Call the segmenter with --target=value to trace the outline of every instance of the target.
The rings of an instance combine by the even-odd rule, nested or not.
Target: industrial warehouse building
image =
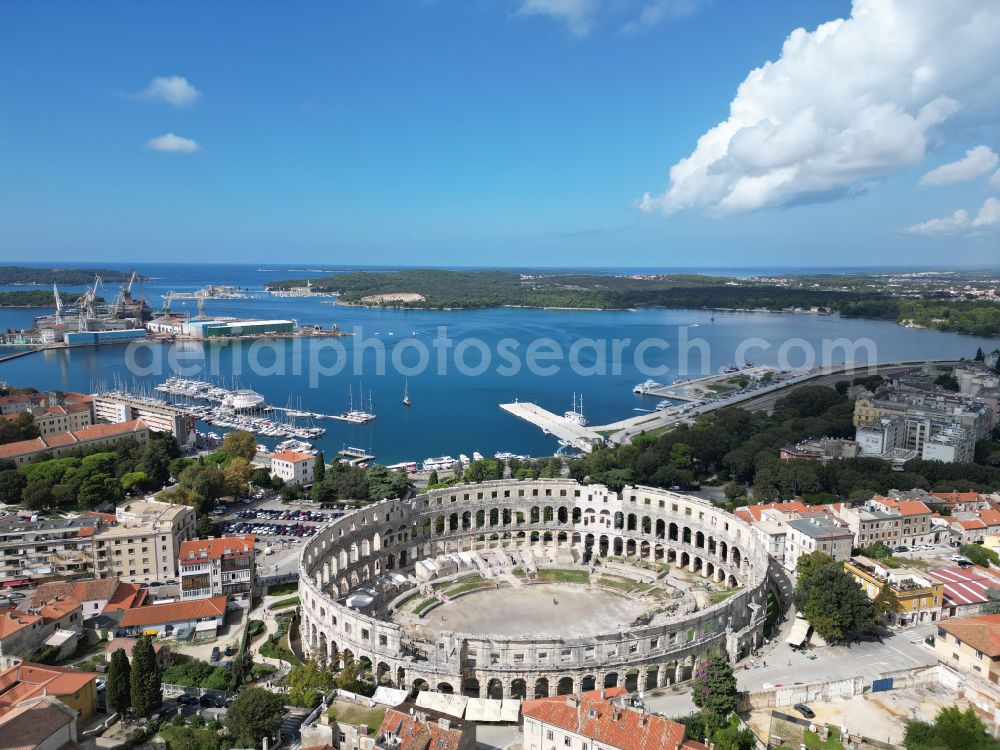
[[[295,323],[291,320],[193,320],[184,324],[184,332],[188,335],[200,338],[206,338],[261,335],[279,333],[292,333]]]

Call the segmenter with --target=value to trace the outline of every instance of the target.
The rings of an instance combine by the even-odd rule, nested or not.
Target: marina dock
[[[569,419],[550,412],[531,402],[513,402],[515,403],[500,404],[500,408],[509,413],[541,428],[545,433],[553,435],[572,444],[577,449],[587,453],[591,452],[595,444],[600,444],[604,442],[603,435],[590,428],[579,424]]]

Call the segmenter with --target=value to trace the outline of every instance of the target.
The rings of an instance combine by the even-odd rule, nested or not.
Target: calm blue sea
[[[593,425],[611,422],[653,407],[657,400],[633,395],[632,386],[649,376],[636,363],[636,348],[647,342],[643,360],[649,366],[670,368],[655,379],[669,382],[682,373],[690,377],[711,373],[736,360],[740,345],[755,338],[745,356],[759,364],[783,365],[782,350],[793,367],[805,364],[803,349],[822,354],[824,341],[870,342],[878,362],[971,356],[979,345],[987,351],[997,347],[997,340],[900,327],[891,323],[820,316],[740,313],[722,314],[688,310],[592,311],[552,311],[517,309],[470,311],[379,310],[336,306],[319,299],[263,297],[253,300],[208,301],[207,315],[294,319],[354,331],[357,336],[279,344],[190,343],[129,348],[117,346],[46,352],[0,364],[0,380],[45,389],[92,390],[119,380],[132,388],[151,388],[179,367],[188,367],[190,375],[257,390],[276,406],[292,405],[312,412],[339,413],[348,407],[348,390],[370,392],[378,419],[362,427],[327,420],[315,423],[329,430],[316,444],[331,455],[346,445],[367,449],[384,463],[463,453],[508,451],[536,456],[551,455],[558,446],[554,439],[498,409],[499,402],[532,401],[558,413],[569,409],[574,392],[583,396],[585,414]],[[306,264],[260,266],[144,264],[137,270],[151,279],[141,289],[155,310],[167,291],[192,291],[214,282],[259,290],[271,279],[311,277],[355,268]],[[27,328],[37,311],[0,309],[0,327]],[[455,366],[455,348],[462,346],[467,367],[485,371],[472,374]],[[533,372],[528,366],[527,349],[534,344],[542,354]],[[779,269],[743,269],[748,276],[788,271]],[[406,408],[400,403],[407,382],[413,406]],[[194,309],[193,303],[173,302],[173,310]],[[421,353],[427,352],[429,364],[418,373]],[[843,361],[843,350],[835,350],[832,361]],[[104,296],[112,298],[117,285],[109,285]],[[624,354],[616,358],[610,353],[616,344]],[[490,354],[487,366],[482,368],[484,350]],[[680,357],[686,339],[689,356]],[[441,343],[442,328],[451,344]],[[562,353],[545,359],[546,351]]]

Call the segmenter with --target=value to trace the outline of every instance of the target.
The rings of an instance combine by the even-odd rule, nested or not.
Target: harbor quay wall
[[[766,609],[768,555],[748,524],[700,498],[644,487],[626,487],[618,494],[601,485],[582,485],[568,479],[527,481],[499,481],[437,489],[407,500],[385,500],[352,512],[329,525],[306,544],[300,556],[301,639],[308,656],[329,661],[360,660],[381,682],[403,688],[425,685],[431,689],[483,697],[536,697],[618,685],[637,691],[690,679],[701,660],[723,648],[731,658],[741,658],[761,643]],[[705,579],[737,590],[727,599],[698,611],[674,615],[656,614],[647,625],[623,626],[613,631],[574,638],[492,636],[488,633],[441,633],[434,641],[408,634],[376,604],[367,613],[346,603],[356,590],[376,590],[386,573],[410,573],[418,561],[452,553],[497,550],[513,552],[532,548],[572,554],[576,564],[591,565],[604,558],[685,569],[692,580]]]

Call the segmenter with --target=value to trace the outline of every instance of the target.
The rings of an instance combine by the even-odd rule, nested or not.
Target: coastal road
[[[622,444],[628,442],[637,435],[647,431],[671,427],[683,421],[692,420],[700,415],[735,405],[750,411],[772,410],[776,403],[794,389],[805,386],[833,386],[836,382],[869,375],[892,375],[926,365],[952,366],[959,363],[954,360],[932,361],[922,362],[887,363],[869,366],[841,366],[830,372],[807,372],[792,376],[772,385],[759,388],[756,392],[717,399],[680,414],[673,408],[661,413],[633,418],[632,423],[611,435],[612,443]],[[612,426],[618,427],[626,423],[620,422]],[[607,426],[594,429],[606,430]]]

